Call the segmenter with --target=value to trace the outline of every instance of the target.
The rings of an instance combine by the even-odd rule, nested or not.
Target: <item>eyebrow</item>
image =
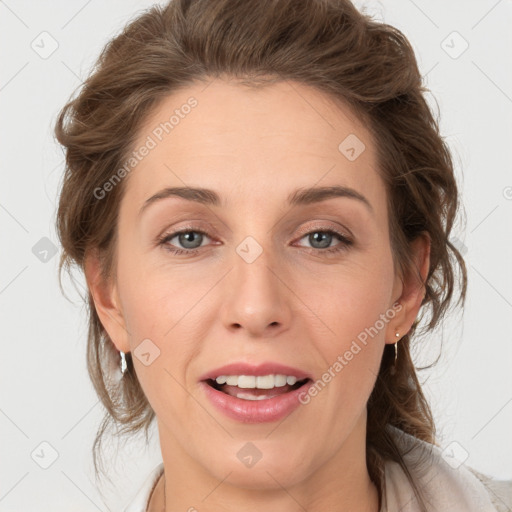
[[[321,187],[301,188],[294,191],[287,197],[287,204],[291,206],[296,206],[313,204],[337,197],[343,197],[357,200],[366,206],[369,211],[374,214],[373,208],[367,198],[357,191],[349,187],[341,186],[329,186],[325,187]],[[139,216],[152,204],[163,199],[171,197],[177,197],[202,204],[214,206],[220,206],[221,202],[220,196],[214,191],[210,189],[194,187],[168,187],[156,193],[145,201],[139,212]]]

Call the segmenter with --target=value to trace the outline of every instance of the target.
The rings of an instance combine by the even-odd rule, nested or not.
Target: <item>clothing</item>
[[[512,481],[497,481],[462,464],[436,446],[426,443],[395,428],[388,426],[399,446],[407,467],[418,482],[417,486],[421,490],[428,512],[512,512]],[[380,512],[416,512],[420,509],[413,490],[404,472],[397,462],[385,461],[385,481],[383,503]]]
[[[148,507],[149,499],[154,487],[155,487],[159,478],[163,472],[164,468],[163,462],[161,463],[153,469],[150,473],[137,493],[128,506],[123,512],[146,512]]]
[[[453,458],[447,456],[437,447],[419,440],[393,427],[389,427],[401,449],[407,468],[417,478],[418,484],[429,512],[512,512],[512,481],[497,481],[463,465],[459,465]],[[404,472],[398,463],[386,461],[384,471],[383,500],[380,512],[418,512],[420,509],[413,490]],[[146,512],[150,495],[164,469],[163,462],[153,469],[125,512]]]

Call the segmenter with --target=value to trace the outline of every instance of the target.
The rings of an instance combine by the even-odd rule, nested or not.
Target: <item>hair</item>
[[[389,372],[394,363],[394,347],[386,344],[375,386],[367,404],[367,468],[381,495],[384,461],[398,462],[411,482],[422,507],[426,509],[416,485],[388,428],[388,424],[427,443],[437,444],[433,417],[411,356],[411,342],[425,313],[430,315],[425,332],[432,331],[443,318],[453,297],[458,269],[461,287],[457,304],[465,302],[467,276],[464,259],[449,237],[459,208],[458,190],[450,153],[425,98],[426,93],[412,47],[401,31],[357,10],[348,0],[216,0],[174,0],[163,6],[156,5],[136,16],[105,46],[88,78],[60,111],[55,124],[56,139],[65,149],[65,167],[56,220],[57,231],[63,248],[59,268],[59,283],[64,268],[70,273],[74,264],[84,271],[85,258],[95,250],[101,258],[102,278],[115,278],[118,211],[126,185],[125,178],[99,201],[93,191],[106,182],[127,158],[146,119],[169,94],[198,82],[225,76],[256,87],[288,80],[313,87],[349,108],[366,124],[375,142],[378,170],[386,186],[390,239],[395,269],[401,276],[412,270],[426,288],[420,315],[408,333],[402,337],[395,373]],[[127,369],[119,379],[113,379],[120,355],[98,318],[90,292],[87,299],[89,320],[86,368],[106,412],[93,444],[95,473],[101,456],[101,441],[107,429],[115,424],[119,434],[146,433],[155,415],[140,385],[130,353],[126,354]],[[411,242],[425,234],[430,238],[430,266],[424,283],[412,258]]]

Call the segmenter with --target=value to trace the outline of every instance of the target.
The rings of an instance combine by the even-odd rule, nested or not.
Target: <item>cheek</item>
[[[321,355],[322,363],[326,370],[322,381],[329,382],[328,386],[345,403],[351,402],[355,408],[367,399],[373,387],[379,368],[385,341],[389,336],[388,332],[390,322],[395,315],[395,310],[388,308],[393,282],[391,262],[384,258],[379,261],[367,262],[358,267],[350,266],[316,280],[316,287],[309,285],[307,294],[307,303],[311,305],[314,313],[309,334],[315,341],[316,348]]]
[[[345,340],[356,336],[366,328],[370,328],[379,319],[379,315],[385,312],[390,300],[393,283],[392,266],[387,260],[376,258],[372,260],[366,258],[357,263],[350,263],[322,273],[316,273],[313,277],[309,276],[296,285],[303,290],[302,294],[306,302],[317,316],[325,331],[336,339]]]
[[[166,267],[152,265],[150,259],[141,255],[133,254],[121,261],[118,268],[119,290],[122,300],[123,311],[133,342],[140,337],[152,337],[162,340],[169,332],[187,313],[196,302],[200,299],[202,291],[209,284],[190,276],[186,269],[173,269]]]
[[[186,296],[191,290],[177,291],[177,283],[168,276],[149,269],[142,256],[138,256],[132,252],[125,250],[119,260],[117,269],[119,292],[124,319],[129,336],[130,346],[137,375],[148,399],[152,402],[152,397],[158,397],[169,384],[172,375],[182,381],[177,371],[186,355],[187,347],[182,343],[171,346],[172,358],[169,357],[169,343],[175,331],[179,331],[179,321],[184,315],[183,304],[187,302]]]
[[[363,371],[363,369],[374,369],[378,365],[386,335],[386,329],[390,319],[386,319],[386,301],[375,293],[366,293],[361,287],[359,282],[359,287],[352,289],[348,287],[344,287],[326,297],[318,297],[315,303],[320,321],[320,326],[315,322],[315,337],[317,344],[329,366],[341,358],[345,361],[344,366],[351,371]]]
[[[130,344],[136,373],[144,393],[158,417],[179,417],[185,398],[183,391],[187,366],[197,352],[196,336],[184,333],[193,317],[190,311],[191,307],[197,300],[197,294],[192,287],[187,287],[174,275],[155,272],[146,271],[142,262],[138,265],[132,262],[118,269],[123,311],[129,332]],[[137,271],[130,272],[132,264]]]

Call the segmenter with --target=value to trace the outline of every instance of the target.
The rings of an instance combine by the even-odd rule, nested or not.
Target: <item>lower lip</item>
[[[207,397],[214,406],[229,417],[238,421],[246,423],[260,423],[277,421],[287,416],[301,405],[299,398],[314,383],[310,380],[297,389],[278,396],[267,399],[259,400],[246,400],[237,398],[215,389],[204,381],[200,383],[205,392]]]

